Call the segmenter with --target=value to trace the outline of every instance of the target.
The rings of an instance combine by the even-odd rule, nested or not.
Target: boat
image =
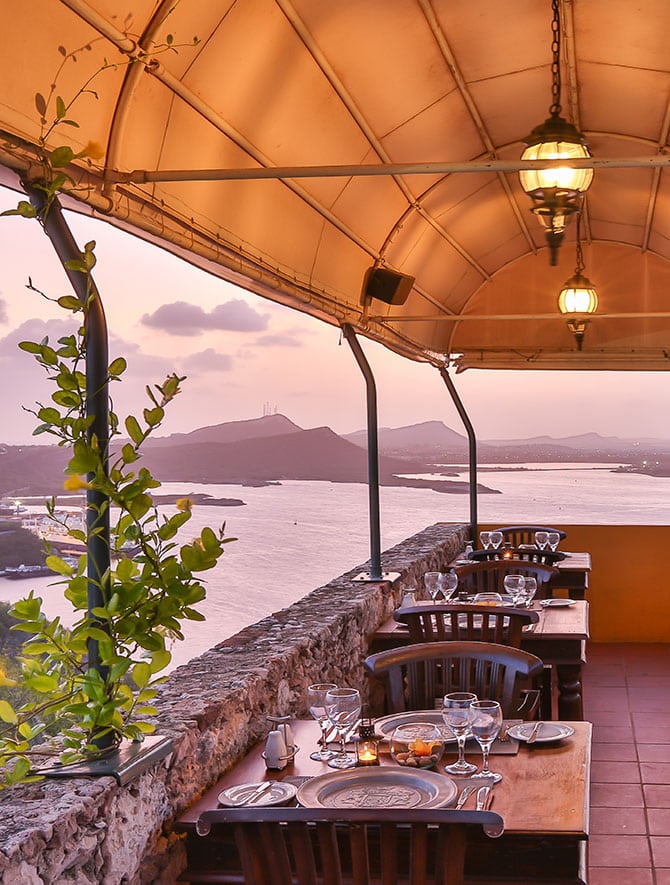
[[[32,578],[47,576],[53,576],[55,573],[45,565],[26,565],[22,564],[16,567],[6,567],[4,570],[4,577],[13,580]]]

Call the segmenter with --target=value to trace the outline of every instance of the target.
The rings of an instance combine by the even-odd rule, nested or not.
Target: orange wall
[[[590,606],[591,639],[596,642],[670,642],[670,526],[568,525],[558,523],[554,526],[565,530],[568,536],[559,548],[571,551],[588,551],[592,558],[592,569],[587,596]],[[510,520],[506,524],[516,524]]]

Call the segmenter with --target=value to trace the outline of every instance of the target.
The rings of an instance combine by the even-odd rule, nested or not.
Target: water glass
[[[493,784],[502,780],[502,774],[490,771],[489,766],[489,754],[491,746],[501,730],[503,721],[502,712],[499,702],[490,700],[476,700],[470,705],[469,712],[471,731],[481,748],[483,756],[483,766],[481,771],[473,775],[473,778],[486,778],[491,779]]]
[[[478,699],[475,694],[468,692],[454,692],[445,695],[443,701],[442,716],[443,720],[456,737],[458,749],[458,760],[454,763],[444,767],[448,773],[459,775],[469,775],[476,771],[476,766],[465,761],[465,743],[470,730],[470,706]]]
[[[526,577],[524,580],[524,602],[526,607],[530,608],[538,588],[537,581],[534,577]]]
[[[560,534],[557,532],[548,532],[547,537],[549,546],[552,551],[556,550],[560,542]]]
[[[321,729],[321,749],[310,754],[310,759],[317,761],[327,762],[337,754],[327,748],[327,743],[326,736],[329,730],[329,719],[326,707],[326,697],[328,692],[337,688],[337,685],[333,683],[319,683],[308,686],[307,691],[307,699],[309,711],[312,717],[318,722]]]
[[[491,545],[494,549],[498,549],[501,545],[503,541],[503,533],[499,531],[490,532],[490,541]]]
[[[444,581],[445,587],[442,589],[446,599],[451,599],[458,586],[459,579],[457,573],[452,569],[444,575]]]
[[[488,531],[482,531],[479,536],[480,538],[480,542],[484,550],[488,550],[491,544],[490,537],[491,533]]]
[[[340,752],[327,762],[328,766],[337,769],[346,769],[355,767],[356,759],[354,755],[346,753],[346,735],[355,725],[360,716],[361,710],[361,698],[358,690],[349,688],[336,688],[328,691],[325,698],[326,709],[330,722],[336,730],[340,741]]]
[[[545,531],[537,531],[534,536],[536,545],[540,550],[544,550],[548,544],[548,533]]]
[[[428,572],[424,574],[424,584],[426,589],[434,603],[437,603],[439,596],[445,597],[444,590],[446,586],[446,576],[440,572]]]
[[[510,574],[505,576],[503,580],[504,590],[511,596],[513,605],[516,606],[525,602],[525,578],[521,575]]]

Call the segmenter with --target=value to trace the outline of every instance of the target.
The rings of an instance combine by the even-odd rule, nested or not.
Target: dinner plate
[[[244,802],[244,797],[252,793],[254,789],[260,786],[259,782],[234,785],[224,790],[217,796],[219,804],[228,807],[252,807],[282,805],[295,797],[298,788],[293,784],[274,780],[270,789],[263,793],[250,803]]]
[[[422,711],[409,711],[387,715],[375,720],[375,731],[381,739],[390,739],[396,727],[413,723],[428,723],[438,726],[442,739],[446,742],[456,743],[456,739],[452,731],[445,723],[440,710],[426,710]]]
[[[566,607],[574,605],[577,601],[573,599],[561,598],[550,598],[548,599],[540,600],[539,603],[542,607],[546,608],[551,607]]]
[[[437,808],[449,805],[456,797],[459,789],[451,778],[431,771],[407,769],[401,767],[382,766],[378,768],[351,769],[321,775],[313,778],[299,787],[296,799],[304,807],[328,808]]]
[[[560,723],[548,722],[543,722],[533,743],[545,743],[560,740],[571,736],[575,733],[572,727]],[[534,728],[536,723],[532,722],[526,722],[512,727],[508,731],[508,735],[520,741],[527,741]]]

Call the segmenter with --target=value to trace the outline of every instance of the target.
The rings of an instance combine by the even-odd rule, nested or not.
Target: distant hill
[[[281,414],[274,414],[255,419],[227,422],[200,428],[188,433],[176,433],[168,436],[152,439],[147,443],[147,447],[197,443],[222,443],[233,442],[260,437],[267,437],[302,431],[300,427]]]
[[[340,437],[327,426],[272,436],[249,438],[242,441],[223,443],[193,443],[174,445],[164,445],[148,450],[143,459],[161,481],[175,481],[221,483],[287,479],[350,482],[367,482],[367,456],[364,450]],[[408,472],[408,461],[382,457],[380,461],[380,481],[387,481],[397,472]],[[415,472],[425,471],[425,464],[417,462]]]
[[[388,454],[409,454],[425,456],[429,456],[445,450],[467,451],[467,441],[466,437],[452,430],[442,422],[435,420],[397,428],[379,428],[378,433],[379,448]],[[342,437],[359,446],[367,447],[367,430],[360,430]]]

